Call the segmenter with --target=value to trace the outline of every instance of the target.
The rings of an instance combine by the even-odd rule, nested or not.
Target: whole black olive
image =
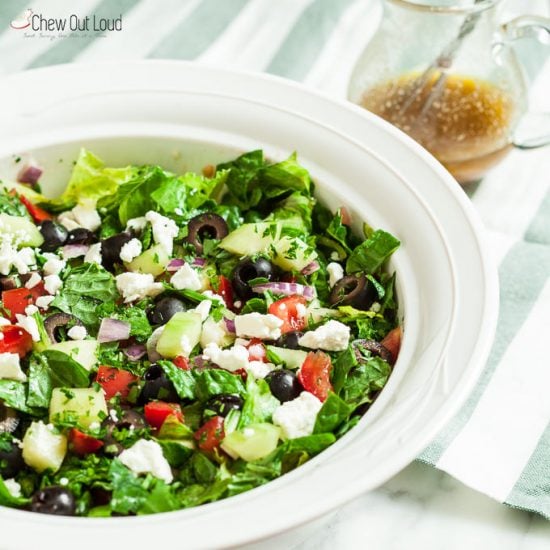
[[[358,276],[352,275],[348,275],[339,280],[334,286],[330,295],[330,301],[331,305],[350,305],[359,310],[368,310],[377,298],[377,293],[374,286],[364,275]]]
[[[233,410],[241,410],[243,406],[244,402],[240,396],[232,394],[221,394],[212,398],[206,403],[205,408],[216,413],[216,415],[225,417]]]
[[[128,232],[122,232],[101,241],[101,245],[102,265],[108,270],[112,269],[115,263],[121,263],[120,256],[122,247],[134,237]]]
[[[203,245],[202,240],[205,238],[220,240],[224,238],[229,233],[227,224],[221,216],[213,213],[206,213],[193,217],[188,223],[188,235],[186,239],[190,244],[193,244],[198,254],[203,253]]]
[[[281,335],[275,342],[275,346],[291,349],[299,349],[298,340],[303,336],[303,332],[295,331],[291,331]]]
[[[69,516],[75,515],[76,509],[76,504],[74,494],[68,489],[61,486],[52,486],[39,490],[34,494],[31,505],[31,510],[34,512],[56,515]]]
[[[123,451],[123,447],[116,439],[113,435],[115,429],[119,430],[130,429],[136,430],[146,428],[146,423],[144,417],[139,413],[132,409],[123,409],[117,414],[113,415],[110,413],[102,423],[102,428],[106,428],[106,434],[103,439],[105,444],[103,449],[106,454],[117,455]]]
[[[284,369],[271,371],[265,378],[270,388],[271,392],[279,401],[283,402],[290,401],[298,397],[303,390],[301,383],[292,371]]]
[[[179,397],[172,383],[167,377],[161,366],[154,364],[148,368],[143,377],[145,382],[139,395],[138,400],[138,405],[144,405],[150,401],[157,399],[170,402],[179,402]]]
[[[247,300],[255,295],[248,283],[251,280],[258,278],[272,279],[274,274],[274,268],[270,261],[262,257],[259,257],[255,260],[248,258],[244,259],[234,268],[232,278],[233,287],[238,296],[243,300]]]
[[[5,479],[14,477],[24,466],[24,462],[22,456],[22,451],[16,443],[12,442],[5,445],[10,448],[6,450],[0,447],[0,475]]]
[[[40,248],[46,252],[52,252],[56,250],[67,242],[69,233],[64,226],[49,220],[45,220],[40,224],[39,229],[44,241]]]
[[[147,317],[151,324],[156,325],[162,325],[167,323],[176,313],[186,311],[188,306],[179,298],[172,296],[164,296],[157,300],[148,312]]]
[[[66,244],[79,244],[90,245],[94,243],[96,239],[93,232],[87,229],[83,228],[75,228],[68,233]]]

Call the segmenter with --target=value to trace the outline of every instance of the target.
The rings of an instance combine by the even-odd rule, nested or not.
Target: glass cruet
[[[503,25],[498,22],[498,0],[435,0],[385,0],[384,15],[380,27],[356,63],[348,88],[348,99],[381,116],[407,133],[427,149],[463,184],[478,180],[513,147],[530,148],[550,143],[550,116],[541,114],[534,117],[538,124],[531,124],[529,132],[519,135],[520,122],[527,117],[527,78],[515,48],[515,42],[531,37],[539,54],[550,42],[550,20],[543,17],[521,16]]]

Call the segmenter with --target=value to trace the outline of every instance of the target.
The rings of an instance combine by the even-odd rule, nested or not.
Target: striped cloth
[[[83,0],[2,0],[0,7],[0,74],[59,63],[144,58],[165,58],[195,60],[210,65],[267,72],[297,80],[343,97],[351,68],[380,19],[381,8],[376,0]],[[513,151],[470,195],[486,225],[491,246],[500,266],[501,306],[497,335],[488,363],[468,402],[420,458],[501,502],[550,517],[550,359],[546,339],[550,337],[550,149],[527,152]],[[100,34],[92,32],[74,37],[23,36],[23,32],[8,27],[27,7],[47,17],[94,14],[97,18],[122,16],[123,31]],[[547,102],[550,85],[550,64],[546,65],[535,86],[533,99]],[[547,10],[548,0],[533,0]],[[517,4],[525,8],[525,0],[517,0]]]

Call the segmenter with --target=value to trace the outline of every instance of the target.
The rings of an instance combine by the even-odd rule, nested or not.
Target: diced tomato
[[[245,368],[241,368],[234,371],[233,372],[234,375],[239,376],[241,377],[244,382],[246,382],[248,375],[248,373],[246,369]]]
[[[330,379],[330,375],[332,367],[330,356],[321,351],[309,352],[298,374],[298,378],[305,390],[313,394],[321,401],[325,401],[330,391],[334,391]]]
[[[184,418],[180,405],[173,403],[169,403],[161,401],[148,402],[144,407],[144,412],[145,418],[149,425],[156,429],[160,429],[162,425],[168,417],[172,417],[183,424]]]
[[[69,446],[73,453],[81,456],[98,451],[104,444],[104,442],[94,437],[84,433],[75,428],[72,428],[69,433]]]
[[[204,451],[210,452],[219,446],[225,437],[224,430],[224,418],[220,416],[215,416],[204,424],[204,425],[195,432],[194,437],[197,440],[199,448]]]
[[[179,355],[172,360],[175,366],[183,370],[190,370],[189,360],[185,357],[183,355]]]
[[[258,361],[267,362],[267,358],[266,349],[263,343],[260,339],[254,338],[249,343],[246,347],[247,347],[249,357],[249,361]]]
[[[22,358],[32,349],[33,343],[31,335],[21,327],[12,325],[11,325],[1,327],[0,353],[17,353]]]
[[[22,195],[20,195],[19,198],[21,202],[26,208],[29,213],[35,222],[38,224],[44,221],[53,219],[53,217],[50,213],[45,210],[34,204],[28,199]]]
[[[402,332],[400,327],[396,327],[387,334],[381,343],[390,353],[392,357],[391,364],[393,365],[397,359],[399,353],[400,347],[401,342]]]
[[[301,330],[305,328],[307,324],[307,315],[301,315],[297,306],[300,305],[306,307],[307,301],[305,297],[297,295],[292,295],[276,301],[271,304],[268,309],[268,313],[273,314],[283,321],[283,324],[281,328],[282,333]]]
[[[16,314],[20,314],[24,315],[26,307],[34,303],[37,297],[44,295],[45,291],[42,281],[30,289],[24,287],[7,290],[2,292],[2,299],[3,307],[12,322],[15,322],[16,318]]]
[[[96,381],[101,385],[105,393],[105,397],[107,400],[119,394],[122,400],[126,399],[132,387],[139,379],[138,377],[127,371],[103,365],[101,365],[98,370],[96,377]]]
[[[228,309],[233,309],[233,291],[231,283],[229,279],[220,274],[218,282],[218,293],[224,300],[226,305]]]

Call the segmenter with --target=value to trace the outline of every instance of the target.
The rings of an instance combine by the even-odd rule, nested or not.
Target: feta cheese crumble
[[[47,260],[43,266],[44,275],[57,275],[66,267],[66,262],[58,257],[56,254],[50,253],[44,253],[43,255]]]
[[[82,326],[77,325],[72,327],[68,330],[67,335],[73,340],[83,340],[87,337],[87,332],[86,328]]]
[[[127,224],[126,229],[131,230],[133,230],[137,232],[140,232],[144,230],[147,224],[147,219],[144,217],[138,217],[128,220]]]
[[[51,295],[55,295],[59,291],[63,284],[59,276],[55,274],[51,274],[53,275],[48,275],[44,277],[44,287],[47,292]]]
[[[201,320],[204,321],[207,319],[212,305],[212,301],[210,300],[203,300],[193,309],[201,316]]]
[[[21,486],[15,479],[12,478],[4,480],[4,484],[12,496],[16,498],[20,498],[22,495],[21,490]]]
[[[41,296],[35,299],[35,305],[42,309],[47,310],[52,301],[56,298],[53,296]]]
[[[308,436],[313,433],[315,423],[317,415],[322,406],[322,402],[310,392],[303,391],[300,396],[291,401],[286,402],[279,406],[272,415],[273,423],[281,428],[284,439],[291,439]]]
[[[275,365],[271,363],[265,363],[262,361],[250,361],[246,368],[247,372],[253,376],[257,379],[262,379],[273,370],[275,369]]]
[[[229,333],[226,331],[225,322],[222,320],[218,322],[211,318],[207,318],[203,323],[200,341],[201,346],[204,348],[210,344],[215,344],[220,347],[222,346]]]
[[[350,336],[350,328],[341,322],[333,320],[329,320],[328,322],[314,330],[305,333],[298,341],[298,345],[312,349],[322,349],[328,351],[342,351],[347,349]]]
[[[16,314],[17,323],[16,324],[28,332],[31,336],[33,341],[36,342],[40,341],[40,335],[37,323],[33,316],[27,316],[19,314]]]
[[[171,278],[170,283],[178,290],[182,290],[186,289],[196,291],[201,289],[202,283],[198,273],[186,262]]]
[[[116,282],[117,288],[124,298],[125,303],[127,303],[144,298],[148,296],[154,297],[162,292],[164,288],[162,284],[154,281],[154,277],[150,274],[146,274],[126,272],[116,276]]]
[[[329,276],[329,285],[331,289],[335,284],[344,277],[344,271],[343,267],[339,264],[335,262],[332,262],[327,265],[327,272]]]
[[[169,484],[173,481],[173,475],[169,464],[163,454],[161,446],[157,442],[141,439],[132,446],[121,453],[117,458],[136,475],[149,473]]]
[[[13,267],[17,270],[19,274],[25,274],[29,272],[29,266],[35,265],[36,261],[34,251],[28,247],[23,248],[17,252],[17,247],[8,241],[2,241],[0,248],[0,273],[3,275],[8,275]]]
[[[120,259],[124,262],[131,262],[135,258],[141,254],[142,250],[142,244],[140,240],[133,238],[122,246],[120,254]]]
[[[248,351],[244,346],[236,345],[228,349],[221,349],[216,343],[209,343],[203,350],[203,357],[208,360],[216,364],[220,367],[231,372],[237,371],[241,369],[245,369],[248,365]]]
[[[97,230],[101,224],[101,219],[95,207],[95,201],[90,199],[84,199],[71,210],[61,213],[58,218],[58,221],[70,231],[80,227],[93,231]]]
[[[145,216],[146,220],[151,223],[153,237],[154,241],[164,249],[168,255],[171,255],[173,251],[173,239],[177,236],[179,231],[178,227],[174,221],[153,211],[148,211]]]
[[[101,242],[91,245],[84,257],[84,262],[89,263],[94,263],[100,265],[102,264]]]
[[[257,312],[253,312],[242,315],[235,316],[235,325],[236,335],[240,337],[258,338],[263,339],[275,340],[281,336],[281,331],[280,327],[283,325],[283,321],[273,314],[261,314]]]
[[[42,280],[41,276],[36,272],[33,272],[25,284],[25,288],[30,289],[34,288],[37,284],[41,282]]]
[[[27,376],[22,370],[20,366],[20,359],[18,353],[0,353],[0,379],[6,379],[24,382],[27,380]]]

